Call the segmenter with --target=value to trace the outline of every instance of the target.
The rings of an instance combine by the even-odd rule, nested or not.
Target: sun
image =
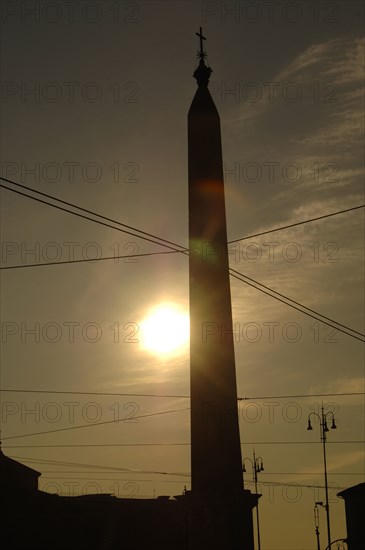
[[[161,304],[151,311],[151,312],[140,324],[141,345],[147,350],[160,355],[182,352],[187,343],[189,336],[189,316],[179,308],[171,304]]]

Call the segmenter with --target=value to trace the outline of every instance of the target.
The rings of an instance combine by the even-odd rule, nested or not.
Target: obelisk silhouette
[[[190,352],[191,398],[191,443],[192,499],[197,503],[201,502],[201,522],[194,520],[192,549],[204,544],[204,548],[244,549],[251,547],[244,545],[243,513],[242,509],[243,481],[239,426],[229,273],[223,167],[220,122],[219,114],[208,89],[209,78],[212,71],[205,63],[206,54],[203,50],[203,36],[200,28],[199,66],[194,73],[198,86],[188,114],[189,230]]]

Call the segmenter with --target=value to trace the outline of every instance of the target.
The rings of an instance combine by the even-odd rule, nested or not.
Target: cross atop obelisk
[[[211,68],[206,66],[205,61],[204,61],[207,55],[203,48],[203,40],[206,40],[206,37],[204,37],[202,31],[202,27],[200,27],[200,32],[195,34],[200,38],[200,51],[197,52],[197,57],[200,59],[198,68],[195,71],[193,76],[197,80],[198,86],[208,87],[208,85],[210,76],[212,72]]]
[[[204,52],[203,47],[203,40],[206,40],[206,37],[203,36],[202,31],[202,27],[200,27],[200,32],[195,34],[200,38],[200,50],[197,54],[197,57],[201,59],[207,58],[206,57],[206,52]]]

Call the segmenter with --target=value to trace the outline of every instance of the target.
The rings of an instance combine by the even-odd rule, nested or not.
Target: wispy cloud
[[[268,111],[276,111],[280,105],[280,87],[294,82],[304,93],[300,99],[301,106],[315,101],[321,104],[321,109],[312,113],[317,117],[318,125],[314,132],[300,139],[294,137],[294,142],[308,144],[351,143],[360,137],[363,128],[362,117],[358,115],[362,110],[363,89],[364,39],[351,40],[345,37],[341,37],[322,43],[313,44],[296,57],[273,78],[272,82],[280,84],[277,92],[278,98],[274,100],[269,86],[262,86],[263,94],[262,101],[255,103],[245,103],[238,117],[240,122],[251,122]],[[334,119],[332,123],[326,123],[326,118]]]

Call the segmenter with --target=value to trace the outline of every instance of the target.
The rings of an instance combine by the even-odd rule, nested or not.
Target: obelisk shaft
[[[238,413],[238,407],[228,255],[221,134],[219,114],[208,89],[209,78],[212,71],[205,63],[206,54],[203,50],[203,34],[200,28],[200,39],[199,66],[194,74],[198,87],[188,114],[189,209],[190,363],[191,389],[191,455],[192,489],[190,494],[189,517],[190,549],[195,550],[253,550],[252,509],[258,502],[249,491],[244,491]]]
[[[191,421],[192,449],[191,453],[192,467],[192,491],[200,493],[236,494],[243,491],[241,454],[238,418],[236,376],[232,324],[231,299],[228,265],[227,237],[221,140],[219,116],[207,87],[199,86],[188,115],[189,185],[190,301]]]

